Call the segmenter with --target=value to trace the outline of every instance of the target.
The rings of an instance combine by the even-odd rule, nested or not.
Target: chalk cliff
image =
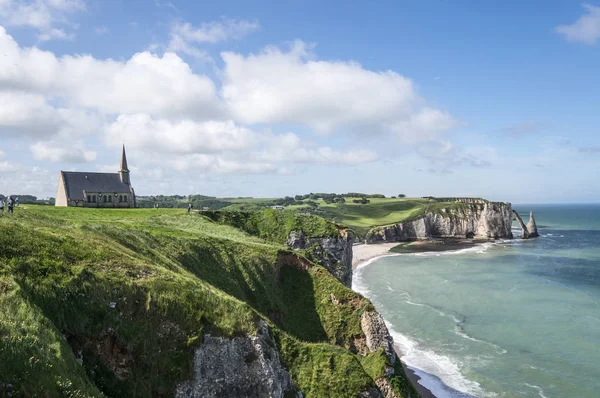
[[[180,384],[177,388],[175,397],[179,398],[188,397],[208,398],[225,397],[296,397],[301,395],[293,384],[289,373],[282,364],[276,343],[271,335],[267,323],[261,320],[259,332],[254,336],[227,338],[204,335],[204,342],[195,352],[193,368],[193,379]]]
[[[338,236],[332,237],[309,237],[302,231],[291,231],[288,236],[286,243],[289,248],[295,250],[307,250],[307,257],[311,260],[324,267],[336,277],[341,282],[347,287],[351,287],[352,277],[352,246],[355,240],[355,235],[350,229],[340,229]]]
[[[465,203],[458,207],[450,208],[444,208],[413,221],[385,226],[375,227],[367,234],[366,239],[368,243],[387,241],[403,241],[434,238],[512,238],[511,225],[513,217],[513,211],[510,203],[502,203],[482,201],[471,203]]]

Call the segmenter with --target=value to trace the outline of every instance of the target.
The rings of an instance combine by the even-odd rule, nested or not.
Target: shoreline
[[[490,241],[488,240],[421,240],[423,241],[382,243],[368,244],[358,244],[353,246],[353,254],[352,269],[354,273],[361,266],[366,265],[379,258],[395,255],[415,253],[461,250],[473,247]],[[402,360],[403,354],[399,346],[394,342],[394,349],[410,382],[422,398],[436,398],[432,391],[427,388],[419,382],[422,378]],[[394,253],[390,252],[391,249],[399,246],[399,251]]]
[[[363,244],[353,245],[353,257],[352,266],[353,272],[357,270],[358,267],[370,261],[378,258],[387,256],[393,254],[388,251],[399,244],[397,241],[393,243]],[[419,383],[420,377],[401,359],[403,355],[400,349],[394,341],[393,346],[397,356],[401,363],[407,377],[412,385],[419,394],[421,398],[436,398],[432,392]]]
[[[393,243],[362,244],[353,245],[352,251],[353,249],[352,270],[355,271],[361,265],[370,260],[380,257],[392,254],[394,253],[389,253],[390,249],[398,245],[398,242]]]

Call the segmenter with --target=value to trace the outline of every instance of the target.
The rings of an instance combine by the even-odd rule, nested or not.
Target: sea
[[[385,319],[395,342],[403,354],[402,360],[422,378],[419,382],[437,397],[537,397],[600,398],[600,205],[512,205],[527,223],[530,210],[534,212],[540,235],[537,239],[521,240],[518,225],[513,223],[514,240],[504,240],[456,251],[391,255],[374,259],[361,265],[354,273],[353,288],[370,299]]]

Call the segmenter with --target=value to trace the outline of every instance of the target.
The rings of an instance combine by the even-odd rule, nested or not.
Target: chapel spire
[[[127,164],[127,162],[125,148],[124,143],[122,149],[122,154],[120,166],[120,170],[121,172],[126,171],[124,172],[129,172]]]
[[[119,173],[121,181],[125,184],[129,185],[130,183],[129,171],[128,169],[126,155],[125,148],[124,144],[123,144],[121,161]]]

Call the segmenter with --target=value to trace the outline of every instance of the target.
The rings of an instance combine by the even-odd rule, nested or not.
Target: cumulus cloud
[[[584,3],[583,6],[587,12],[573,23],[568,25],[561,25],[556,28],[557,32],[565,37],[568,41],[580,42],[584,44],[591,45],[595,44],[600,37],[600,7],[599,7]]]
[[[91,109],[105,114],[142,113],[171,117],[218,118],[221,111],[215,85],[211,79],[203,75],[194,74],[190,68],[183,60],[173,53],[166,53],[162,56],[146,52],[134,54],[128,61],[99,60],[88,55],[66,56],[58,58],[52,53],[35,48],[20,48],[13,38],[0,26],[0,51],[8,55],[0,58],[0,90],[5,89],[20,90],[61,99],[70,106]]]
[[[92,151],[86,151],[82,142],[70,143],[51,141],[45,142],[38,142],[34,144],[30,148],[36,160],[43,160],[53,162],[80,163],[94,162],[96,159],[96,152]]]
[[[246,149],[255,145],[257,137],[251,130],[237,125],[232,121],[216,121],[196,122],[192,120],[182,120],[174,122],[164,119],[152,119],[148,114],[138,114],[134,115],[122,115],[107,127],[106,143],[119,143],[124,140],[129,147],[166,151],[179,154],[192,153],[208,153]]]
[[[245,123],[303,123],[322,133],[329,133],[339,127],[364,123],[390,123],[404,119],[411,114],[420,100],[415,93],[412,81],[392,71],[375,72],[367,70],[355,62],[332,62],[311,60],[310,48],[303,42],[297,41],[286,53],[273,46],[256,55],[252,54],[247,56],[231,52],[221,53],[224,63],[222,96],[234,117]]]
[[[38,38],[42,41],[61,39],[70,39],[74,37],[74,34],[65,32],[62,28],[56,28],[57,25],[69,25],[68,18],[73,14],[85,10],[85,2],[82,0],[0,0],[0,22],[10,26],[21,26],[30,27],[38,30]]]

